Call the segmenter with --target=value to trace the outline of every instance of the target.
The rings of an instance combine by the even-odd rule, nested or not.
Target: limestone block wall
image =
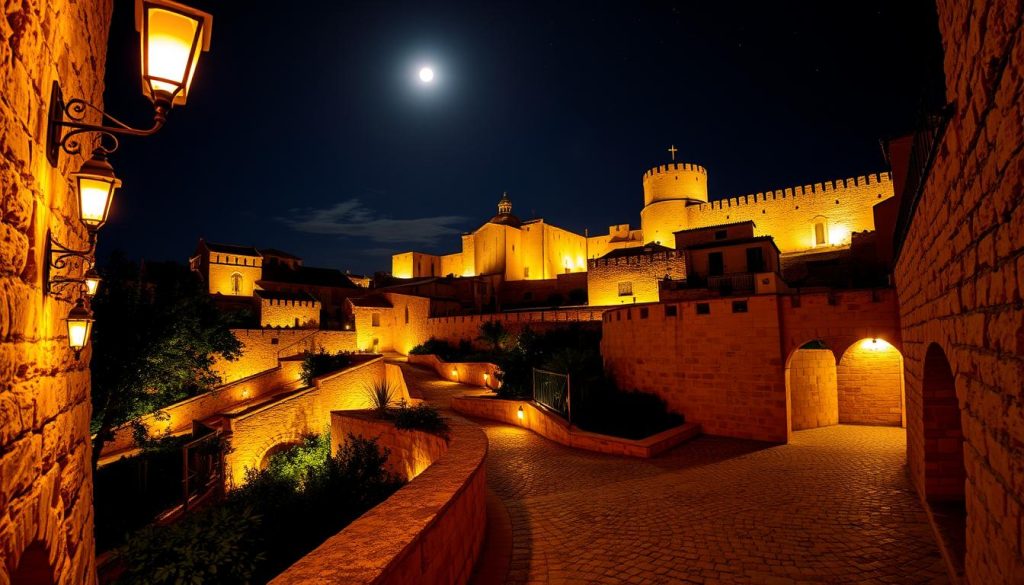
[[[938,401],[941,389],[925,378],[925,358],[932,343],[946,356],[953,372],[964,438],[963,455],[966,466],[967,541],[966,580],[973,584],[1014,582],[1024,575],[1021,510],[1024,505],[1024,406],[1020,389],[1024,388],[1024,343],[1022,339],[1024,272],[1024,152],[1020,148],[1024,135],[1024,42],[1019,4],[1000,0],[963,1],[939,0],[937,6],[945,54],[946,96],[955,109],[913,217],[895,271],[903,331],[907,403],[908,461],[914,483],[925,497],[930,476],[951,470],[925,466],[926,420],[941,414],[924,407]],[[936,442],[933,448],[959,451],[955,441]]]
[[[415,355],[409,354],[408,363],[425,365],[433,369],[441,377],[448,380],[486,387],[492,389],[498,389],[501,385],[495,375],[499,368],[494,364],[483,362],[446,362],[440,359],[435,355]]]
[[[65,318],[73,304],[45,296],[42,278],[47,231],[63,244],[77,249],[86,248],[86,232],[79,222],[76,196],[69,177],[86,159],[62,153],[56,167],[51,167],[45,156],[46,122],[52,82],[59,81],[67,100],[78,96],[102,107],[108,30],[112,8],[111,0],[54,0],[46,3],[6,2],[0,24],[0,272],[0,583],[17,582],[76,584],[95,582],[90,437],[90,348],[77,360],[67,346]]]
[[[213,365],[213,369],[221,378],[221,382],[225,384],[246,378],[278,366],[278,357],[294,356],[305,351],[316,351],[320,348],[332,353],[357,351],[356,333],[352,331],[315,330],[233,329],[232,332],[242,344],[241,356],[233,361],[218,359]]]
[[[294,564],[272,581],[273,585],[296,585],[316,582],[379,585],[418,583],[445,585],[462,585],[468,582],[482,547],[486,528],[486,482],[484,461],[487,451],[487,439],[479,427],[458,417],[451,417],[451,436],[446,451],[415,479]],[[427,442],[439,446],[431,436],[416,431],[402,443]],[[369,431],[374,436],[388,432],[379,423]],[[344,415],[336,412],[334,420]]]
[[[814,223],[824,220],[828,233],[828,245],[849,245],[852,232],[874,229],[873,206],[893,196],[890,173],[881,173],[730,198],[687,207],[687,225],[690,229],[734,222],[751,220],[756,223],[755,236],[770,235],[783,254],[815,248]]]
[[[154,437],[166,434],[178,435],[192,432],[193,421],[200,421],[224,411],[244,404],[259,401],[275,393],[298,388],[301,384],[301,361],[283,361],[279,366],[240,380],[226,384],[206,393],[181,401],[142,418],[140,422],[146,426],[150,435]],[[105,464],[137,447],[131,425],[125,425],[114,430],[114,438],[104,444],[100,465]]]
[[[448,451],[448,442],[441,436],[415,430],[397,429],[391,421],[381,420],[370,411],[337,411],[331,413],[331,455],[336,455],[340,445],[347,443],[349,433],[356,436],[376,439],[378,447],[389,450],[387,465],[388,470],[406,481],[410,481],[419,475]]]
[[[362,307],[356,306],[352,308],[357,338],[356,345],[359,351],[375,351],[379,352],[394,351],[405,354],[414,346],[426,340],[429,336],[427,324],[430,312],[431,303],[429,298],[395,293],[382,293],[391,305],[390,307]]]
[[[802,349],[793,353],[786,370],[787,382],[790,391],[791,409],[791,429],[795,431],[837,424],[840,418],[837,388],[837,374],[835,358],[831,351],[826,349],[820,350]]]
[[[385,365],[382,358],[378,357],[368,361],[359,363],[339,372],[332,373],[316,379],[312,387],[251,410],[228,416],[229,443],[232,449],[225,459],[229,484],[237,486],[244,483],[246,468],[258,468],[269,451],[277,445],[300,442],[302,435],[323,433],[330,425],[330,413],[334,410],[356,410],[372,408],[368,392],[373,383],[385,379]],[[408,402],[410,397],[406,394],[395,399],[405,398]]]
[[[255,289],[255,283],[262,278],[262,258],[256,257],[231,255],[216,253],[212,253],[209,264],[208,285],[210,294],[216,294],[246,296],[252,296]],[[236,274],[241,277],[239,291],[234,293],[232,278]]]
[[[260,311],[260,320],[262,327],[269,328],[279,327],[290,328],[315,329],[319,324],[321,309],[321,303],[317,301],[303,301],[268,299],[261,299]]]
[[[607,306],[636,303],[655,302],[659,300],[659,281],[667,276],[675,281],[686,278],[687,270],[683,252],[673,250],[669,252],[655,252],[615,258],[604,258],[589,261],[588,282],[588,301],[591,306]],[[628,283],[632,294],[620,295],[620,283]]]
[[[733,312],[733,299],[718,299],[706,301],[710,314],[697,314],[697,302],[682,302],[670,305],[676,308],[675,317],[665,310],[668,305],[642,305],[607,310],[604,316],[601,350],[606,366],[621,388],[654,392],[666,401],[670,409],[684,414],[688,422],[700,424],[706,433],[779,442],[785,442],[788,437],[788,404],[784,376],[784,360],[780,350],[780,316],[774,295],[747,298],[747,312]]]
[[[480,333],[480,327],[483,323],[491,321],[500,321],[509,332],[517,333],[528,327],[535,332],[542,332],[550,328],[578,324],[599,328],[601,324],[601,315],[605,309],[587,307],[537,311],[521,311],[475,315],[469,315],[442,317],[432,317],[427,320],[424,340],[432,337],[456,344],[462,340],[474,342]]]
[[[904,425],[903,359],[899,352],[889,344],[879,340],[863,340],[849,347],[836,367],[837,379],[839,422],[845,424],[858,424],[900,426]]]

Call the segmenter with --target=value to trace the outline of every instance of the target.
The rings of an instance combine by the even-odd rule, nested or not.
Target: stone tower
[[[512,202],[508,196],[507,192],[504,192],[502,197],[499,201],[498,206],[498,214],[503,215],[511,214],[512,210]]]
[[[641,227],[644,243],[657,242],[672,249],[676,246],[673,232],[688,228],[686,207],[693,204],[706,203],[708,199],[707,190],[707,175],[705,167],[689,163],[671,163],[656,167],[646,172],[643,177],[643,185],[645,205],[641,212]]]

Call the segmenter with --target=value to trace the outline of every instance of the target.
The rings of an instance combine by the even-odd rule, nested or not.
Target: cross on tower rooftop
[[[675,156],[678,150],[674,145],[671,145],[667,150],[671,153],[671,157],[673,161],[675,160]]]

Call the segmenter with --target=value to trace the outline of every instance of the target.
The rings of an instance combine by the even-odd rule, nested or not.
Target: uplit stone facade
[[[66,98],[80,97],[101,106],[108,30],[113,3],[108,0],[54,1],[43,3],[5,3],[0,25],[0,71],[4,89],[0,94],[0,373],[0,583],[95,583],[90,436],[90,347],[77,360],[68,346],[64,320],[73,304],[45,295],[43,277],[47,232],[64,245],[78,249],[87,248],[86,233],[78,218],[78,207],[69,174],[82,165],[85,158],[62,153],[55,168],[46,159],[46,124],[52,82],[59,81]],[[70,275],[80,275],[81,264]]]
[[[1019,146],[1024,142],[1024,39],[1020,2],[992,0],[969,2],[939,0],[938,12],[945,53],[946,98],[955,108],[910,225],[895,269],[905,347],[908,453],[911,476],[926,502],[966,501],[967,522],[965,580],[973,584],[1020,582],[1024,571],[1022,508],[1024,504],[1024,409],[1021,392],[1024,375],[1024,303],[1021,296],[1024,285],[1024,153]]]

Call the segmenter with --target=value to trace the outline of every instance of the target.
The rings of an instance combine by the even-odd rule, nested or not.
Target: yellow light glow
[[[110,201],[116,186],[112,181],[88,176],[79,176],[78,185],[81,209],[81,221],[91,227],[98,227],[106,221]]]
[[[169,0],[137,0],[137,28],[143,35],[141,41],[142,57],[142,73],[144,93],[154,101],[158,95],[166,99],[171,99],[174,105],[185,104],[200,54],[209,49],[212,15]]]
[[[249,388],[244,388],[242,391],[242,397],[243,399],[247,399],[251,396],[251,392]]]
[[[75,349],[81,349],[86,345],[88,340],[89,326],[88,322],[77,320],[73,321],[69,320],[68,324],[69,346]]]
[[[434,77],[434,72],[432,68],[428,67],[422,67],[419,72],[419,79],[424,83],[429,83],[433,81]]]
[[[876,338],[862,340],[859,346],[863,349],[873,351],[882,351],[894,348],[893,346],[884,340]]]
[[[834,246],[844,244],[849,237],[850,233],[848,229],[844,226],[834,224],[829,226],[828,235],[830,244]]]
[[[86,275],[85,282],[86,289],[85,294],[90,297],[95,296],[99,286],[100,282],[100,278],[93,278]]]
[[[522,406],[520,406],[517,412],[517,416],[520,421],[524,420],[525,416],[525,414],[524,410]]]

